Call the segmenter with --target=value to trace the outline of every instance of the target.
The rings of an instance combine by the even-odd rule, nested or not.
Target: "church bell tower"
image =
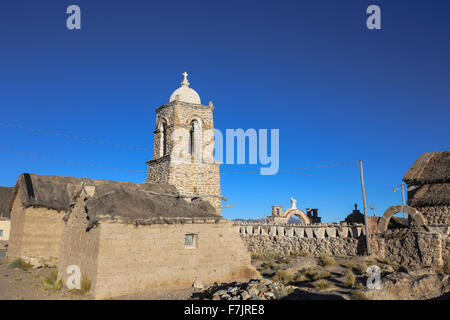
[[[198,197],[210,202],[216,210],[217,214],[221,214],[220,164],[213,160],[214,137],[213,114],[214,107],[211,101],[208,105],[202,105],[200,97],[196,91],[189,87],[188,74],[184,72],[181,87],[175,90],[170,97],[169,102],[156,109],[156,127],[154,133],[153,159],[147,162],[148,168],[146,182],[151,183],[174,185],[181,194],[194,198]]]

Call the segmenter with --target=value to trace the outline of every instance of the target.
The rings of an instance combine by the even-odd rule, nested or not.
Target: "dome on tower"
[[[181,87],[175,90],[171,95],[169,101],[170,102],[177,100],[183,102],[185,102],[195,104],[201,104],[201,100],[200,97],[196,91],[189,87],[189,83],[187,79],[188,74],[185,71],[183,74],[184,78],[182,82],[181,83]]]

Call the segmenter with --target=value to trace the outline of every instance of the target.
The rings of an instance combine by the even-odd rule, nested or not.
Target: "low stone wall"
[[[320,224],[309,225],[295,224],[284,224],[262,223],[255,223],[235,222],[234,225],[239,233],[242,235],[250,235],[281,236],[303,238],[314,238],[318,239],[333,238],[360,238],[361,235],[365,235],[365,228],[363,224],[352,224],[350,225],[346,223]]]
[[[402,229],[388,230],[384,233],[373,236],[371,240],[373,253],[389,260],[405,266],[414,268],[436,266],[442,265],[444,256],[448,255],[447,246],[448,238],[440,234],[432,232],[428,232],[407,228]]]
[[[345,223],[335,224],[322,224],[310,225],[255,223],[246,223],[240,222],[234,224],[245,244],[250,252],[269,252],[274,251],[286,253],[294,251],[305,251],[313,255],[325,254],[339,256],[352,256],[362,254],[365,249],[365,227],[361,224],[356,224],[350,225]]]

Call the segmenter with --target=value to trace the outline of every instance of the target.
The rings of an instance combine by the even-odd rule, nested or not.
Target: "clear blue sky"
[[[167,102],[171,92],[179,86],[182,71],[188,71],[190,84],[200,95],[204,103],[213,100],[215,107],[215,126],[223,131],[227,128],[280,128],[280,169],[303,167],[362,159],[364,161],[368,202],[375,205],[377,215],[388,207],[401,202],[401,194],[392,192],[392,187],[400,184],[402,175],[423,152],[449,150],[450,44],[450,1],[337,1],[333,0],[283,1],[103,1],[24,1],[2,1],[0,12],[0,121],[100,140],[152,149],[155,118],[154,109]],[[316,207],[325,221],[340,221],[351,211],[354,203],[362,204],[358,168],[353,165],[301,171],[311,175],[280,173],[276,176],[244,175],[222,175],[222,192],[235,207],[223,210],[223,216],[230,218],[255,218],[270,214],[272,204],[289,205],[289,197],[295,197],[299,208]],[[0,126],[0,147],[62,160],[112,167],[135,169],[144,172],[126,172],[57,163],[0,150],[0,185],[12,186],[21,172],[140,182],[145,180],[146,161],[153,156],[147,151],[125,149]],[[68,31],[65,25],[66,9],[69,4],[78,4],[82,11],[82,31]],[[365,27],[366,9],[371,3],[381,6],[382,30],[370,31]],[[248,171],[253,169],[222,165],[222,172]]]

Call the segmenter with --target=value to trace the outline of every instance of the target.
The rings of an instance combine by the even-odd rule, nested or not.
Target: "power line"
[[[138,172],[146,172],[146,170],[126,169],[122,168],[118,168],[103,166],[96,165],[92,164],[75,162],[72,161],[62,160],[46,157],[41,155],[23,152],[12,149],[11,149],[0,147],[0,150],[25,156],[42,160],[50,161],[60,163],[66,164],[74,166],[89,167],[101,169],[113,170],[117,171]]]
[[[153,152],[152,150],[144,148],[127,145],[114,143],[101,140],[93,139],[72,135],[56,132],[45,130],[27,127],[17,125],[9,123],[0,122],[0,126],[8,127],[12,128],[21,129],[42,134],[47,134],[81,141],[107,145],[115,147],[128,149],[133,150],[149,152]]]
[[[342,166],[356,163],[356,161],[348,161],[346,162],[335,163],[306,167],[297,168],[281,169],[277,172],[295,173],[297,172],[293,172],[291,171],[302,170],[306,170],[320,168],[331,167]],[[247,174],[260,173],[260,171],[245,171],[241,172],[225,172],[222,174]],[[298,173],[298,174],[302,174],[300,173]],[[248,165],[243,165],[246,166]]]

